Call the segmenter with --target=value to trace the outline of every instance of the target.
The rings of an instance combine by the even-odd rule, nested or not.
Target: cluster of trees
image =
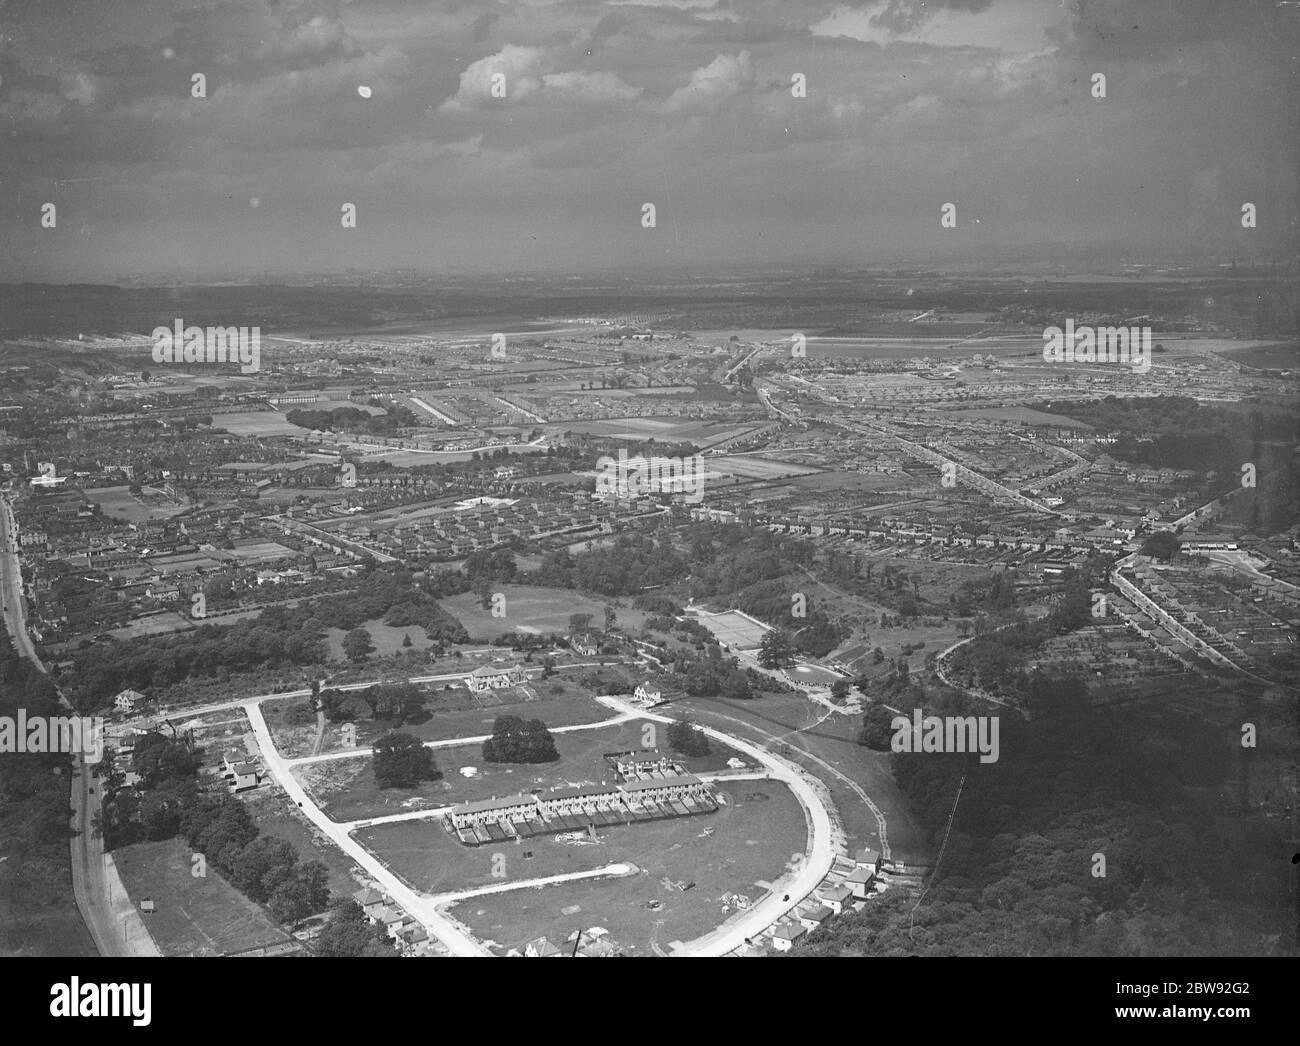
[[[848,632],[833,621],[808,597],[804,601],[802,618],[794,616],[789,583],[772,580],[753,585],[734,596],[732,602],[739,609],[766,622],[782,622],[791,632],[790,638],[796,650],[814,657],[823,657],[838,646],[847,638]]]
[[[166,687],[191,678],[216,678],[240,671],[325,663],[327,651],[321,637],[327,628],[357,630],[368,620],[382,618],[395,627],[421,623],[429,634],[452,642],[468,642],[466,630],[437,604],[439,597],[467,590],[468,583],[461,573],[444,571],[417,581],[410,571],[399,565],[371,568],[357,578],[357,586],[347,599],[329,597],[311,600],[294,607],[272,606],[256,617],[225,625],[204,624],[187,633],[138,638],[77,653],[71,675],[77,707],[97,708],[125,687],[143,691]],[[358,636],[350,644],[357,652],[368,636]]]
[[[552,736],[543,721],[536,719],[525,722],[522,718],[515,716],[501,716],[494,721],[493,735],[483,743],[482,753],[484,761],[503,763],[531,763],[554,762],[560,758]]]
[[[929,832],[929,853],[938,855],[959,787],[965,781],[943,852],[919,910],[915,893],[891,890],[862,912],[843,916],[795,950],[800,955],[1160,955],[1277,954],[1286,948],[1294,928],[1294,897],[1285,820],[1268,820],[1243,786],[1252,771],[1243,761],[1235,736],[1217,726],[1131,707],[1092,715],[1056,680],[1056,698],[1029,721],[1001,715],[1000,760],[988,765],[964,755],[895,753],[889,761],[913,817]],[[1294,727],[1294,711],[1282,716]]]
[[[411,410],[389,401],[385,406],[387,414],[375,415],[353,406],[338,407],[330,410],[310,410],[296,409],[288,411],[285,418],[289,423],[309,430],[326,431],[343,431],[373,435],[393,435],[401,430],[416,426],[418,422]]]
[[[391,721],[397,727],[409,721],[418,721],[424,719],[424,707],[427,694],[416,684],[396,683],[392,684],[378,684],[357,690],[324,689],[315,698],[329,722],[355,721],[368,710],[371,719]]]
[[[1053,636],[1072,631],[1092,621],[1089,586],[1092,570],[1090,566],[1064,585],[1062,596],[1051,612],[1036,621],[1031,621],[1022,613],[1013,614],[1008,626],[984,633],[957,650],[950,661],[954,675],[981,688],[1014,696],[1025,697],[1027,679],[1021,668],[1024,659]]]
[[[673,750],[686,756],[696,757],[709,755],[711,750],[707,735],[687,718],[671,723],[667,729],[667,738]]]
[[[678,581],[689,572],[688,565],[674,549],[670,541],[657,542],[649,534],[622,534],[612,544],[574,555],[564,548],[546,554],[531,579],[537,584],[588,591],[613,596],[639,593],[644,588]]]
[[[254,901],[266,905],[275,918],[290,925],[326,908],[329,898],[327,867],[319,860],[302,861],[294,845],[276,837],[262,836],[244,804],[234,796],[202,794],[197,790],[198,755],[189,736],[171,737],[153,731],[138,738],[132,758],[132,768],[142,779],[136,787],[125,787],[120,774],[111,773],[104,779],[105,798],[98,825],[108,850],[144,839],[157,840],[183,835],[191,849]]]
[[[60,942],[85,940],[88,954],[94,954],[72,900],[69,869],[69,785],[72,760],[67,754],[8,752],[0,756],[0,872],[0,935],[36,952]],[[60,715],[57,692],[51,680],[16,650],[0,621],[0,715],[15,719],[22,708],[28,717]]]
[[[382,924],[371,924],[360,906],[352,898],[346,898],[332,908],[325,925],[318,936],[313,949],[315,955],[327,957],[398,957],[400,953]]]
[[[380,789],[395,788],[411,788],[426,780],[438,780],[443,776],[436,766],[432,751],[421,743],[418,738],[406,733],[389,732],[377,740],[373,747],[374,753],[372,762],[376,782]]]
[[[1107,452],[1119,460],[1154,467],[1196,471],[1206,477],[1200,488],[1200,497],[1239,488],[1243,463],[1255,464],[1258,486],[1244,495],[1246,505],[1242,520],[1249,529],[1266,534],[1278,533],[1300,520],[1300,463],[1295,452],[1300,443],[1293,411],[1283,407],[1272,409],[1255,404],[1202,404],[1187,396],[1163,396],[1135,399],[1110,396],[1090,402],[1038,406],[1050,412],[1066,413],[1103,431],[1119,434]]]

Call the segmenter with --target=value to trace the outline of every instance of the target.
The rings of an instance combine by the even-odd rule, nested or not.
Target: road
[[[350,858],[361,867],[408,913],[420,921],[431,935],[442,941],[454,955],[481,957],[492,954],[453,921],[438,911],[435,899],[412,889],[376,857],[353,839],[347,825],[333,821],[320,810],[293,776],[288,763],[277,751],[256,698],[244,701],[243,706],[260,749],[265,769],[311,822]]]
[[[830,813],[821,797],[799,767],[754,744],[710,727],[697,725],[706,735],[749,756],[765,768],[770,776],[789,787],[804,809],[809,831],[804,861],[794,873],[777,881],[770,892],[750,909],[716,929],[683,945],[673,956],[720,956],[740,947],[784,916],[817,887],[830,871],[835,857]],[[670,717],[637,709],[615,697],[603,696],[597,699],[609,707],[636,713],[639,717],[666,724],[675,721]]]
[[[124,888],[92,825],[99,808],[99,789],[83,756],[73,755],[70,797],[73,833],[70,840],[71,871],[75,903],[101,956],[156,956],[160,954]],[[8,498],[0,498],[0,590],[3,594],[5,626],[16,649],[44,672],[44,667],[27,632],[19,561],[16,544],[18,530]],[[60,692],[60,702],[71,712],[75,710]]]

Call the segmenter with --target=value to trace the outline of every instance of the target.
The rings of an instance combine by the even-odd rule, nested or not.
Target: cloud
[[[542,82],[547,97],[556,96],[568,101],[586,104],[595,104],[614,101],[623,102],[636,100],[642,93],[642,89],[628,84],[616,75],[608,72],[591,72],[572,71],[543,75]]]
[[[668,113],[695,113],[713,111],[730,99],[753,86],[754,78],[750,52],[746,49],[735,55],[720,54],[708,65],[697,69],[691,74],[689,83],[675,91],[664,103],[664,111]]]
[[[509,44],[500,51],[471,63],[461,74],[458,91],[440,107],[446,111],[462,111],[480,108],[499,100],[492,97],[493,78],[498,74],[504,74],[506,98],[516,102],[525,99],[541,87],[541,65],[543,54],[542,48]]]

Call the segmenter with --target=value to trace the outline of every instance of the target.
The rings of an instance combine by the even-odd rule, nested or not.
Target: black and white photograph
[[[859,958],[871,965],[732,969],[715,982],[758,1003],[776,983],[794,1011],[861,980],[872,1009],[909,987],[1032,974],[1059,980],[1058,1020],[1147,1027],[1164,1020],[1248,1029],[1270,1003],[1244,974],[1300,953],[1300,2],[1251,0],[0,0],[0,953],[38,977],[32,1012],[165,1030],[164,1006],[243,1023],[219,998],[284,999],[328,1030],[331,1000],[371,957]],[[255,976],[170,960],[220,957],[353,959]],[[430,973],[407,963],[392,1002],[416,1006]]]

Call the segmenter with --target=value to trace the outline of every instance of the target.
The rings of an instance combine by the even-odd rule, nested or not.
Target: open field
[[[434,689],[425,701],[426,716],[405,723],[398,729],[426,741],[487,734],[498,715],[517,715],[528,719],[539,718],[552,727],[600,721],[611,717],[613,712],[593,700],[586,689],[556,677],[534,685],[535,699],[527,701],[525,693],[517,688],[474,694],[458,684],[451,690]],[[285,719],[291,708],[307,708],[307,698],[284,698],[264,702],[262,708],[277,747],[284,755],[294,758],[308,755],[315,736],[314,721],[294,725]],[[356,746],[367,747],[378,737],[395,727],[385,720],[361,719],[354,724]],[[343,723],[327,723],[321,748],[322,754],[346,749]]]
[[[88,489],[84,492],[87,500],[99,505],[105,516],[133,523],[157,519],[166,519],[185,511],[185,506],[171,501],[160,495],[146,495],[139,498],[130,494],[128,485]]]
[[[819,470],[808,466],[750,456],[729,456],[712,457],[708,458],[708,470],[721,476],[735,476],[762,480],[777,479],[789,476],[816,474]]]
[[[615,606],[619,624],[630,629],[640,628],[645,618],[643,613],[629,606],[624,608],[615,600],[598,601],[567,589],[505,584],[498,584],[492,589],[505,595],[505,617],[493,617],[490,609],[484,609],[478,596],[471,591],[441,600],[440,605],[459,620],[472,637],[487,638],[513,632],[539,633],[552,632],[568,633],[570,616],[579,613],[592,614],[591,626],[598,630],[603,628],[604,621],[603,612],[606,605]]]
[[[384,656],[400,652],[406,649],[421,649],[428,645],[428,638],[423,626],[411,625],[396,627],[385,625],[381,619],[373,619],[360,625],[370,633],[373,650],[369,657]],[[342,644],[348,630],[334,628],[325,629],[324,638],[327,645],[329,659],[337,661],[347,660]],[[406,634],[410,636],[412,648],[405,648],[401,645]]]
[[[120,640],[187,630],[197,627],[195,623],[177,611],[164,611],[140,617],[119,628],[107,630],[106,634]]]
[[[731,915],[722,906],[723,893],[740,893],[755,902],[767,892],[762,885],[777,880],[806,845],[806,822],[798,802],[784,785],[767,779],[731,783],[718,791],[727,801],[713,814],[598,830],[596,843],[567,844],[550,839],[503,845],[507,875],[528,878],[629,860],[641,873],[626,879],[602,879],[467,899],[454,905],[449,912],[501,952],[543,935],[558,945],[575,930],[603,926],[628,955],[652,955],[667,951],[670,942],[691,940],[717,927]],[[458,874],[490,882],[491,845],[475,851]],[[388,841],[394,865],[411,865],[415,852],[399,850],[391,837]],[[665,884],[664,879],[680,885],[693,884],[687,891]],[[658,901],[661,906],[651,911],[646,904]]]
[[[734,649],[746,650],[757,648],[769,629],[738,612],[730,611],[724,613],[712,614],[706,613],[698,615],[698,620],[716,636],[721,643]]]
[[[850,785],[801,753],[810,753],[825,761],[868,795],[887,819],[889,842],[894,849],[925,852],[931,848],[927,832],[913,820],[890,768],[890,752],[873,752],[855,742],[862,723],[862,715],[826,715],[826,709],[797,694],[769,694],[758,700],[732,701],[721,698],[686,698],[674,702],[673,715],[688,713],[697,722],[761,744],[804,766],[828,786],[851,847],[880,846],[875,817]]]
[[[260,907],[225,881],[217,871],[209,866],[206,876],[198,877],[191,874],[192,864],[190,850],[181,839],[139,843],[114,851],[114,862],[136,907],[146,897],[156,903],[157,911],[142,917],[164,956],[214,956],[282,943],[291,939]]]
[[[663,726],[640,722],[627,722],[614,726],[554,734],[559,762],[539,764],[493,764],[483,761],[481,742],[435,750],[434,759],[443,776],[439,781],[425,782],[415,789],[380,789],[375,785],[371,757],[325,761],[296,768],[295,774],[329,817],[345,821],[468,802],[520,792],[587,783],[612,781],[602,757],[604,753],[644,747],[643,740],[649,735],[658,743]],[[709,756],[680,759],[691,773],[725,769],[727,759],[738,754],[715,743]],[[461,768],[473,767],[474,777],[462,776]],[[656,734],[646,735],[645,728],[654,725]],[[519,713],[526,718],[536,718],[524,710]]]
[[[222,413],[213,416],[213,427],[238,436],[249,436],[304,435],[307,431],[288,422],[283,414],[275,411],[255,411],[243,413]],[[313,409],[315,404],[304,404],[304,409]]]

